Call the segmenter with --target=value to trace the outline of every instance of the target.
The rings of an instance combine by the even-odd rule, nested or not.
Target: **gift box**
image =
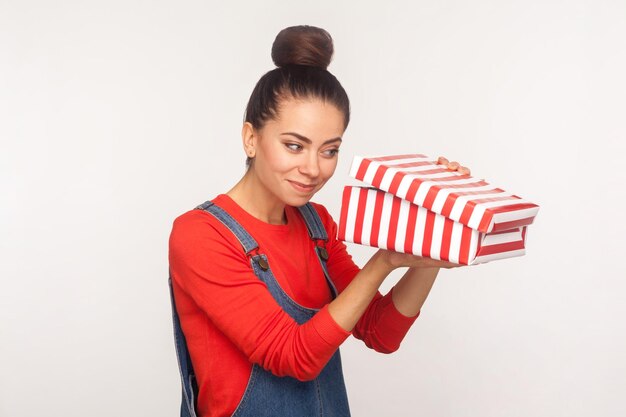
[[[468,265],[524,255],[527,229],[537,214],[539,206],[479,179],[449,169],[445,166],[437,163],[437,159],[421,154],[409,154],[377,157],[354,157],[349,175],[369,186],[345,186],[343,193],[338,235],[340,240]]]

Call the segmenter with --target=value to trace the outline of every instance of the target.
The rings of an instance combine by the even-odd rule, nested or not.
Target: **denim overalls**
[[[338,349],[315,380],[303,382],[291,377],[278,377],[254,363],[244,395],[232,417],[274,417],[278,416],[301,417],[317,416],[321,417],[350,416],[339,351]],[[275,300],[297,323],[302,324],[309,320],[319,310],[306,308],[298,304],[283,291],[270,270],[267,256],[258,252],[258,244],[242,226],[225,211],[209,200],[196,208],[204,210],[212,214],[234,233],[242,245],[258,278],[264,282]],[[196,417],[196,397],[198,389],[189,353],[176,310],[170,275],[169,284],[173,318],[176,350],[182,383],[181,417]],[[327,236],[320,218],[312,205],[308,203],[298,208],[304,218],[309,234],[315,245],[315,249],[333,298],[337,297],[337,291],[328,274],[326,263],[328,256],[325,247],[316,245],[318,240],[327,241]]]

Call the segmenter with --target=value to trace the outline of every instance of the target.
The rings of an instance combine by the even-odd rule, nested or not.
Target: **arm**
[[[378,288],[391,271],[399,267],[410,267],[402,278],[394,287],[391,294],[394,306],[402,315],[410,317],[419,313],[433,285],[440,268],[450,268],[459,266],[448,262],[419,257],[409,254],[403,254],[380,249],[375,253],[362,270],[355,277],[342,293],[329,305],[329,312],[338,324],[347,330],[352,330],[367,308],[377,292]]]
[[[308,380],[316,377],[337,349],[351,333],[341,327],[329,312],[330,305],[325,306],[306,323],[299,325],[277,304],[265,286],[252,271],[249,260],[241,249],[240,244],[231,232],[209,214],[195,209],[175,220],[170,238],[169,257],[172,278],[176,283],[174,288],[183,291],[189,301],[188,308],[201,310],[216,328],[223,333],[248,360],[279,376],[289,375],[300,380]],[[364,328],[365,340],[372,340],[374,346],[378,339],[383,340],[385,351],[391,345],[385,336],[397,321],[399,314],[388,297],[382,297],[376,290],[393,265],[386,263],[384,254],[373,257],[363,273],[351,262],[334,262],[335,267],[343,270],[350,280],[359,272],[359,277],[349,291],[334,306],[341,315],[346,312],[354,318],[363,312],[364,305],[369,315],[378,317],[376,323],[383,324],[379,330],[372,326]],[[403,324],[400,330],[392,330],[402,336],[408,327]],[[402,339],[395,336],[392,340]],[[367,304],[374,297],[374,302]]]
[[[422,305],[430,290],[440,266],[450,267],[450,264],[384,250],[377,251],[362,269],[355,265],[344,243],[336,239],[337,226],[323,206],[315,205],[329,232],[328,246],[330,257],[328,263],[329,272],[341,294],[335,301],[329,305],[329,310],[339,325],[352,332],[355,337],[361,340],[369,347],[381,353],[390,353],[395,351],[418,316]],[[391,271],[399,267],[414,265],[387,295],[381,295],[377,288]],[[366,297],[358,304],[353,304],[354,300],[360,296]],[[344,297],[350,300],[345,303],[341,302]]]
[[[330,303],[328,309],[331,316],[341,327],[347,331],[352,331],[359,320],[363,315],[378,291],[378,289],[384,280],[393,269],[389,265],[385,263],[381,251],[377,251],[361,270],[340,294],[337,298]]]
[[[410,267],[398,283],[394,286],[393,293],[393,303],[400,313],[406,316],[413,316],[419,313],[430,291],[439,272],[439,268],[435,267],[426,267],[422,268],[414,267]]]
[[[193,311],[201,310],[202,314],[218,330],[250,361],[279,376],[289,375],[300,380],[313,379],[323,368],[337,348],[350,334],[337,325],[324,307],[307,322],[300,326],[278,305],[265,286],[255,275],[248,259],[235,236],[210,214],[195,209],[179,217],[175,222],[170,236],[169,255],[170,267],[175,286],[185,296],[178,298],[187,302],[181,308]],[[195,314],[195,321],[186,321],[189,326],[208,326],[198,322]],[[180,317],[184,328],[184,315]]]

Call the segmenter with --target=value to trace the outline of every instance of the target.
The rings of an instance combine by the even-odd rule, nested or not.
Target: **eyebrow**
[[[310,139],[304,136],[294,132],[284,132],[280,134],[283,135],[291,135],[307,143],[311,144],[312,142]],[[337,141],[342,142],[342,141],[341,137],[337,137],[325,141],[323,144],[325,144]]]

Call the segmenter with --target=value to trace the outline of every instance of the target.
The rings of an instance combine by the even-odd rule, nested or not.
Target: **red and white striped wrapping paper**
[[[524,255],[525,249],[526,227],[532,223],[539,209],[537,205],[480,180],[449,170],[434,159],[422,154],[412,154],[368,158],[355,156],[350,172],[351,176],[375,187],[346,186],[344,190],[338,236],[341,240],[469,265],[487,262],[492,260]]]

